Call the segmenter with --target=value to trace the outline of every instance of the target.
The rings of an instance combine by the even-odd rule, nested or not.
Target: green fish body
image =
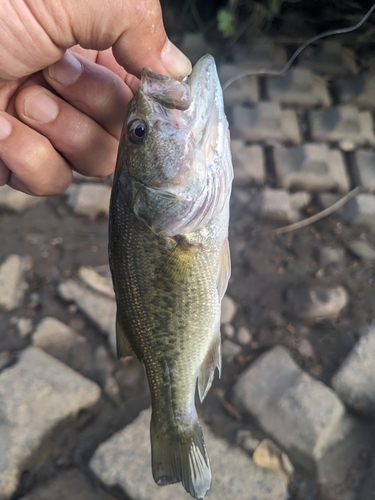
[[[151,435],[153,476],[158,485],[180,482],[194,498],[203,498],[210,487],[211,471],[195,406],[196,387],[202,402],[211,384],[216,368],[221,369],[220,340],[220,307],[230,274],[230,263],[228,241],[229,198],[233,173],[230,155],[228,125],[224,114],[221,89],[213,57],[205,56],[196,65],[186,84],[144,69],[139,89],[130,103],[121,138],[111,200],[109,256],[117,304],[117,340],[119,356],[134,355],[144,364],[150,388],[152,403]]]

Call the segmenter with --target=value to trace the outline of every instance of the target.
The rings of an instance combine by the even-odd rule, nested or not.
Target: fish
[[[216,369],[221,373],[220,308],[230,275],[230,257],[228,239],[229,201],[233,176],[228,124],[224,111],[222,92],[213,56],[206,55],[197,62],[188,78],[181,81],[143,69],[139,87],[129,105],[122,132],[111,194],[109,225],[109,259],[117,305],[116,332],[118,357],[135,356],[143,363],[150,388],[152,411],[150,427],[152,473],[155,481],[160,486],[180,482],[192,498],[203,499],[211,484],[211,469],[195,404],[196,390],[202,402],[212,383]]]

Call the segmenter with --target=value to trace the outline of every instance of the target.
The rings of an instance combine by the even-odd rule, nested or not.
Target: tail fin
[[[153,476],[156,483],[161,486],[181,482],[187,492],[194,498],[199,499],[203,499],[210,487],[211,483],[211,471],[208,457],[203,438],[203,434],[197,418],[193,421],[191,425],[182,429],[177,435],[173,433],[170,435],[166,433],[165,426],[153,415],[151,422],[151,430],[152,464]]]

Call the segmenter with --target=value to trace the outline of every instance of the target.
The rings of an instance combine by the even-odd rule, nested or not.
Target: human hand
[[[105,176],[113,171],[118,143],[127,105],[139,81],[132,74],[138,76],[145,65],[157,72],[181,78],[190,72],[190,62],[166,39],[158,0],[125,1],[111,0],[105,4],[100,0],[62,0],[52,3],[45,0],[34,0],[31,7],[29,2],[4,1],[0,5],[0,18],[5,22],[0,34],[0,77],[0,185],[7,183],[17,189],[36,195],[51,195],[63,192],[72,180],[72,168],[85,175]],[[62,58],[66,49],[79,43]]]

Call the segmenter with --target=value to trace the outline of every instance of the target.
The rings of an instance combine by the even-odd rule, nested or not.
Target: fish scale
[[[220,368],[220,303],[228,281],[230,265],[227,242],[230,184],[233,176],[228,141],[227,124],[223,111],[221,90],[212,56],[205,56],[195,67],[187,85],[144,69],[140,86],[131,103],[122,133],[111,198],[109,240],[109,256],[117,304],[116,332],[119,356],[134,355],[144,364],[150,388],[152,405],[151,434],[153,476],[158,485],[180,482],[194,498],[203,498],[211,485],[211,470],[195,406],[196,386],[202,401],[211,384],[215,368]],[[215,93],[206,113],[199,108],[199,98]],[[210,162],[206,159],[198,151],[209,151]],[[208,118],[206,126],[201,121]]]

